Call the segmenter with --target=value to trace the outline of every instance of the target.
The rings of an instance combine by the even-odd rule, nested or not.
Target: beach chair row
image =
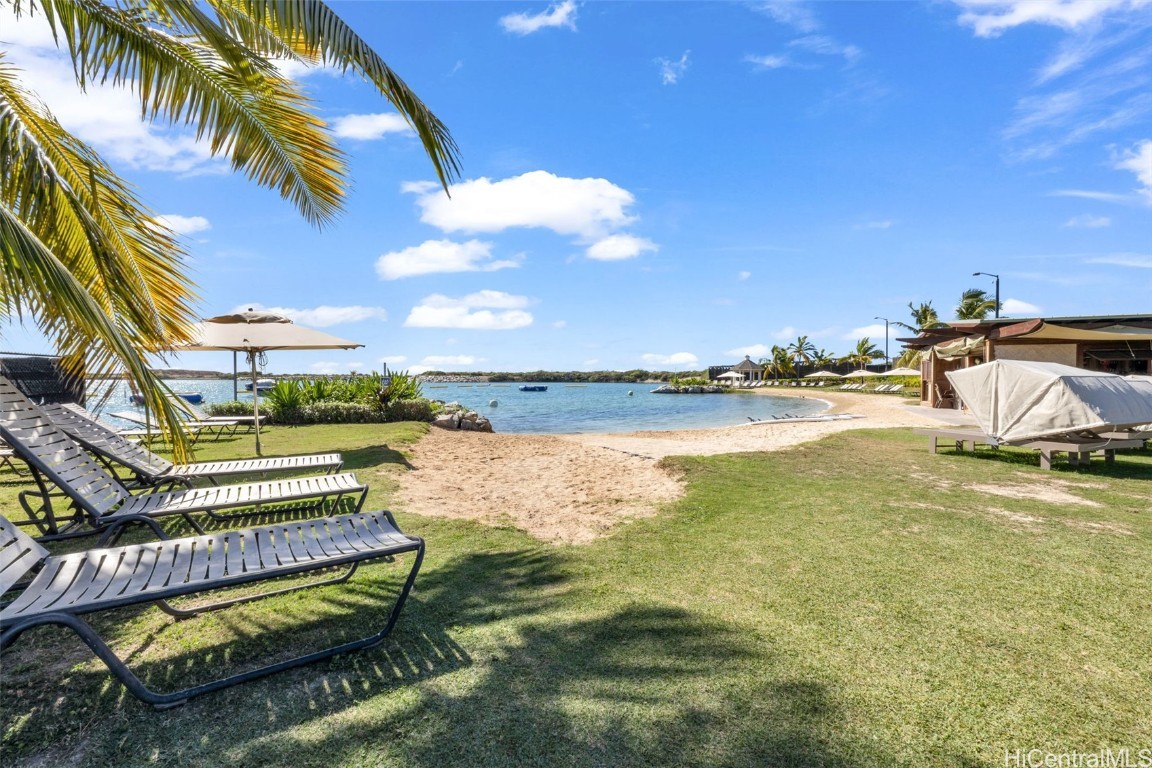
[[[382,642],[394,626],[423,560],[424,540],[401,532],[389,511],[362,512],[368,488],[351,473],[340,473],[340,454],[175,465],[102,426],[76,407],[35,405],[8,380],[0,376],[0,438],[29,468],[37,489],[19,494],[27,520],[14,522],[0,515],[0,652],[9,647],[28,629],[49,623],[73,629],[133,695],[158,708],[173,707],[202,694]],[[84,614],[148,602],[175,616],[184,617],[290,591],[346,581],[362,562],[386,561],[409,552],[414,559],[383,628],[361,639],[170,693],[159,693],[147,688],[86,621]],[[173,598],[323,571],[322,581],[221,600],[189,609],[172,605]],[[192,486],[197,478],[213,483],[228,475],[325,469],[327,473],[234,485]],[[97,549],[54,555],[41,542],[99,533]],[[274,513],[293,519],[241,530],[221,530],[221,525],[252,515],[266,517]],[[146,525],[159,541],[115,547],[128,524]],[[159,523],[179,517],[199,534],[171,539]],[[111,468],[125,468],[134,478],[128,483]],[[35,528],[39,542],[20,527]],[[213,521],[213,532],[205,531],[205,521]]]

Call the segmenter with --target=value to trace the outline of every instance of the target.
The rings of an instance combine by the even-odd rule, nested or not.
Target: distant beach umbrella
[[[824,370],[815,372],[806,375],[802,378],[808,379],[815,378],[841,378],[841,375],[836,373]]]
[[[257,455],[261,454],[259,423],[259,399],[256,389],[258,360],[266,351],[279,349],[290,350],[352,349],[365,345],[345,340],[326,333],[294,324],[291,319],[279,314],[249,310],[246,312],[223,315],[206,319],[193,327],[191,343],[174,347],[173,352],[196,351],[223,351],[244,352],[250,365],[253,394],[253,412],[255,419],[255,438]]]
[[[900,376],[919,377],[922,375],[920,370],[906,367],[901,368],[897,368],[877,375],[882,376]]]
[[[851,372],[843,376],[843,378],[854,378],[873,377],[881,375],[864,369],[860,369]]]

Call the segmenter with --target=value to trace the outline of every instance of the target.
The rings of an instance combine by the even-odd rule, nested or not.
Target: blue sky
[[[929,301],[948,319],[964,288],[994,288],[978,271],[1000,274],[1005,316],[1129,314],[1152,312],[1152,4],[1142,0],[963,1],[959,2],[558,2],[334,2],[332,7],[367,39],[449,126],[463,154],[463,177],[446,199],[415,137],[368,86],[327,71],[298,72],[347,153],[353,182],[344,215],[324,231],[312,229],[278,196],[231,174],[185,133],[139,123],[131,95],[100,90],[79,98],[66,68],[37,26],[0,19],[0,43],[65,125],[90,142],[139,188],[144,199],[185,236],[204,317],[248,307],[279,308],[299,322],[366,345],[352,352],[271,352],[268,372],[406,370],[689,369],[759,357],[802,334],[827,351],[844,354],[864,335],[883,347],[885,318],[909,321],[908,304]],[[13,326],[2,330],[6,350],[50,351],[36,334]],[[228,354],[190,353],[169,361],[173,366],[227,370]]]

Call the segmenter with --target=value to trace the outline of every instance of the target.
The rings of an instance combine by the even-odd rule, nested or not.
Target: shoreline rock
[[[446,404],[443,412],[437,415],[432,421],[432,425],[447,430],[471,431],[495,433],[490,420],[474,411],[468,410],[456,402]]]

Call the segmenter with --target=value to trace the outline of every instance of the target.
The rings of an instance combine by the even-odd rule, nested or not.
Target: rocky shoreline
[[[665,384],[651,391],[651,393],[658,394],[722,394],[731,391],[730,387],[711,385],[673,386],[675,385]]]

